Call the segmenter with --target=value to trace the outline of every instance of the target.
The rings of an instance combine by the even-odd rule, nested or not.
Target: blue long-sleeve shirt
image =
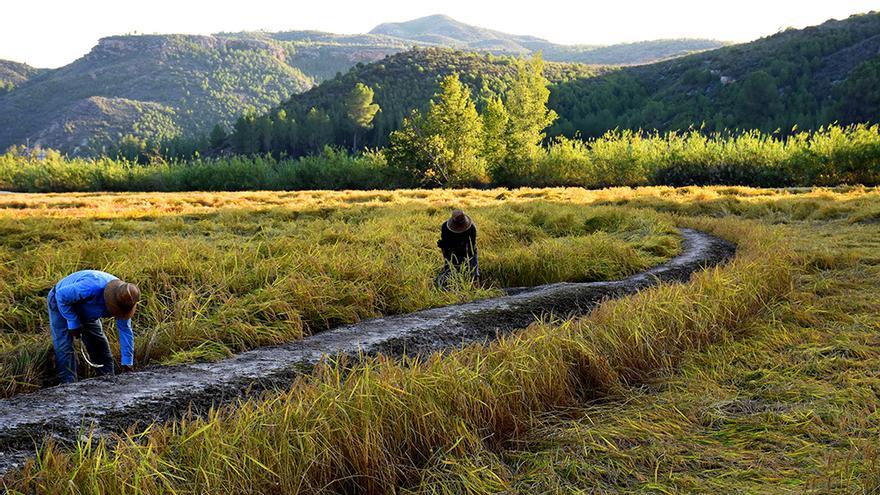
[[[103,292],[108,283],[118,278],[104,271],[90,270],[83,270],[72,274],[61,280],[54,288],[56,302],[60,313],[66,319],[68,330],[79,329],[82,325],[81,318],[87,321],[91,321],[112,316],[105,303]],[[121,364],[129,366],[133,364],[134,356],[134,338],[130,319],[116,319],[116,325],[118,330],[121,354]]]

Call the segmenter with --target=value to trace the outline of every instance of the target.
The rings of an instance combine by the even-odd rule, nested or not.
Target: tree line
[[[815,131],[797,131],[789,135],[751,131],[742,133],[666,132],[611,131],[598,138],[582,140],[556,137],[549,146],[538,148],[535,158],[522,167],[522,162],[509,162],[519,166],[488,167],[489,184],[473,184],[481,186],[573,186],[591,188],[656,185],[740,185],[761,187],[832,186],[843,184],[880,185],[880,127],[861,124],[849,126],[827,126]],[[353,153],[329,147],[314,155],[280,159],[267,155],[200,158],[183,162],[157,161],[147,164],[112,158],[67,158],[54,151],[42,152],[15,147],[0,156],[0,190],[28,192],[109,191],[284,190],[311,189],[390,189],[437,185],[465,185],[463,180],[472,176],[473,167],[451,168],[453,180],[445,182],[432,172],[434,163],[459,163],[453,158],[471,156],[477,160],[490,150],[505,154],[521,148],[504,146],[493,148],[471,138],[449,142],[424,123],[420,132],[429,137],[432,149],[445,149],[448,162],[434,161],[438,155],[427,156],[419,169],[391,164],[395,153],[407,153],[405,139],[395,151]],[[426,147],[423,143],[411,142],[417,151]]]

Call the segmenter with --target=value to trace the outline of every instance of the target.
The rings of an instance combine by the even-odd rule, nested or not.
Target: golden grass
[[[103,269],[142,286],[145,298],[136,319],[136,361],[139,365],[219,359],[246,349],[289,341],[330,327],[380,315],[397,314],[499,294],[497,288],[563,281],[585,281],[618,278],[640,271],[676,253],[679,244],[671,224],[657,216],[634,214],[620,208],[593,208],[529,198],[507,204],[485,199],[482,191],[462,192],[460,201],[446,191],[413,191],[401,196],[396,193],[253,193],[126,195],[16,195],[0,197],[0,352],[0,393],[10,395],[54,382],[44,297],[53,284],[68,273],[85,268]],[[442,262],[436,242],[440,225],[453,205],[464,205],[477,222],[485,289],[462,284],[447,292],[434,290],[433,279]]]
[[[145,432],[135,431],[112,442],[82,443],[70,453],[53,446],[43,450],[37,461],[4,480],[11,492],[92,493],[520,493],[552,492],[875,493],[880,488],[877,449],[880,433],[877,368],[880,226],[864,213],[877,205],[878,191],[859,189],[794,193],[726,188],[636,191],[598,192],[596,202],[667,211],[678,224],[711,231],[739,243],[738,257],[730,264],[698,274],[689,284],[663,286],[601,305],[590,317],[560,324],[542,323],[486,346],[474,346],[423,362],[370,359],[360,364],[328,363],[287,390],[213,412],[207,417],[154,426]]]
[[[498,448],[528,430],[533,414],[576,405],[579,400],[635,383],[674,364],[684,352],[732,336],[740,322],[760,314],[768,301],[784,296],[789,288],[784,257],[766,263],[769,248],[779,254],[779,245],[762,242],[766,247],[753,246],[735,265],[700,275],[693,285],[667,287],[603,306],[593,318],[560,327],[539,326],[486,347],[474,346],[446,357],[401,364],[377,358],[349,370],[331,365],[320,369],[316,377],[300,380],[289,392],[219,410],[208,417],[157,428],[140,438],[130,437],[111,447],[102,442],[92,448],[83,443],[76,452],[66,455],[50,447],[32,469],[25,469],[23,486],[50,491],[67,489],[70,480],[84,490],[110,493],[119,490],[194,493],[283,493],[331,491],[381,493],[416,482],[421,468],[437,461],[436,456],[461,455],[487,448]]]
[[[71,218],[82,217],[97,219],[124,217],[132,218],[214,212],[217,208],[256,209],[283,207],[291,211],[350,208],[360,206],[394,206],[412,204],[442,208],[454,205],[462,207],[506,205],[537,200],[587,205],[598,204],[629,204],[644,205],[656,209],[677,211],[691,215],[703,212],[714,216],[728,214],[773,221],[772,213],[777,212],[791,220],[840,218],[851,214],[857,218],[864,216],[877,218],[880,189],[862,187],[765,189],[736,186],[683,187],[679,188],[658,186],[634,188],[623,187],[594,190],[578,188],[462,189],[373,191],[290,191],[151,193],[64,193],[0,195],[0,209],[4,218],[51,217]],[[822,213],[813,213],[818,206]]]

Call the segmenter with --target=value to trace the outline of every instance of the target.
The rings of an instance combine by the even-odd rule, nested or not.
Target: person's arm
[[[469,256],[474,256],[477,252],[476,227],[473,225],[468,233],[468,252]]]
[[[441,249],[442,254],[445,259],[449,259],[449,249],[446,229],[441,226],[441,236],[436,245]]]
[[[71,284],[55,289],[55,297],[58,309],[67,322],[67,326],[68,330],[77,330],[81,328],[81,323],[74,306],[88,297],[88,292],[91,287],[91,280],[79,280]]]
[[[133,365],[134,357],[134,337],[130,318],[127,320],[116,319],[116,323],[119,335],[121,361],[121,365],[129,367]]]
[[[445,241],[443,239],[439,240],[437,244],[440,249],[442,254],[444,258],[448,258],[449,256],[448,252],[449,250],[447,246]]]

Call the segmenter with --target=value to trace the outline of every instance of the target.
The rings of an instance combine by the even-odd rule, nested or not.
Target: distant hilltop
[[[552,61],[610,65],[629,65],[649,63],[724,46],[725,42],[707,39],[679,39],[644,41],[612,45],[569,45],[555,44],[537,37],[524,35],[514,35],[466,24],[444,15],[433,15],[404,22],[384,23],[375,27],[370,33],[404,39],[416,42],[476,51],[487,51],[499,54],[527,55],[541,50],[546,60]]]
[[[0,94],[6,89],[10,90],[45,70],[35,68],[26,64],[5,60],[0,60]]]

